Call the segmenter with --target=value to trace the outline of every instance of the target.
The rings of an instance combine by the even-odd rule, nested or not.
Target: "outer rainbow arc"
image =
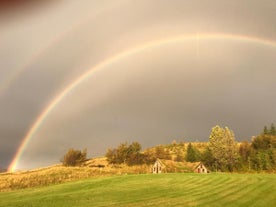
[[[176,36],[159,40],[147,42],[119,53],[118,53],[111,57],[104,60],[96,65],[80,76],[74,81],[62,90],[49,104],[38,117],[24,138],[13,159],[9,166],[8,171],[11,172],[15,171],[18,162],[21,156],[32,137],[43,123],[47,117],[56,106],[75,88],[80,84],[91,76],[94,72],[103,68],[113,63],[133,54],[140,52],[148,48],[156,47],[156,46],[178,42],[185,41],[193,39],[230,39],[248,42],[256,43],[272,47],[276,47],[276,42],[271,40],[264,39],[242,35],[225,34],[217,33],[210,33],[210,34],[184,35]]]
[[[31,55],[31,59],[30,59],[25,62],[6,78],[4,79],[3,83],[0,84],[0,96],[5,93],[5,91],[11,84],[14,80],[18,78],[21,73],[28,69],[29,65],[30,66],[46,52],[51,48],[54,46],[70,33],[70,32],[75,31],[93,18],[95,18],[100,15],[103,11],[108,9],[104,9],[97,11],[97,13],[93,13],[93,15],[86,15],[85,20],[81,20],[72,25],[65,30],[65,31],[58,34],[54,37],[43,47],[36,52]]]

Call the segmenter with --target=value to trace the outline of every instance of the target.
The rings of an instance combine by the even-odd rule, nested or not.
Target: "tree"
[[[276,134],[276,130],[274,124],[272,123],[269,130],[268,130],[267,126],[264,126],[263,133],[261,134],[266,135],[271,135],[275,136]]]
[[[132,165],[142,164],[144,161],[144,156],[141,152],[142,147],[140,146],[142,145],[137,142],[133,142],[128,148],[128,152],[126,160],[126,164],[131,166]]]
[[[179,162],[183,162],[184,160],[183,152],[182,154],[180,150],[177,150],[176,153],[175,161]]]
[[[193,147],[191,143],[189,143],[187,147],[186,161],[189,162],[195,162],[200,161],[200,153],[197,149]]]
[[[267,127],[268,126],[264,126],[263,133],[264,135],[269,134]]]
[[[162,145],[159,145],[155,147],[155,154],[156,158],[170,160],[171,158],[171,156],[169,152],[164,149],[166,148]]]
[[[276,148],[276,136],[268,135],[260,135],[258,136],[253,138],[252,143],[252,147],[256,150],[267,150],[272,148]]]
[[[212,153],[212,152],[209,147],[206,147],[205,151],[202,154],[201,159],[204,164],[205,165],[211,170],[217,170],[217,165],[216,167],[215,162],[216,164],[215,159]]]
[[[209,138],[209,148],[215,160],[216,164],[217,167],[222,171],[228,170],[229,171],[233,171],[234,167],[238,160],[238,151],[237,144],[235,141],[234,133],[228,128],[227,127],[223,128],[217,125],[218,126],[213,127]]]
[[[269,134],[275,136],[276,134],[276,130],[274,125],[272,122],[269,132]]]
[[[252,155],[253,151],[251,145],[246,141],[244,141],[240,144],[239,149],[240,161],[239,163],[241,170],[251,170],[252,167],[251,160],[253,156]]]
[[[65,166],[79,166],[83,164],[86,161],[87,157],[87,151],[85,148],[83,151],[77,150],[72,149],[74,148],[70,148],[67,152],[63,157],[61,160],[62,164]]]
[[[129,165],[141,164],[145,162],[145,160],[144,162],[145,157],[141,152],[142,147],[141,146],[138,142],[133,142],[132,144],[128,145],[127,143],[123,143],[118,146],[117,148],[113,149],[108,149],[106,156],[109,163],[116,164],[121,164],[123,163]]]
[[[246,141],[245,141],[241,143],[239,147],[239,152],[240,156],[243,161],[248,161],[248,157],[249,157],[251,152],[251,148],[250,144]]]
[[[268,134],[263,134],[263,133],[258,136],[254,137],[252,140],[252,156],[251,154],[253,169],[254,169],[258,171],[267,170],[271,170],[276,168],[276,136],[272,134],[274,134],[274,125],[272,124],[271,126]]]

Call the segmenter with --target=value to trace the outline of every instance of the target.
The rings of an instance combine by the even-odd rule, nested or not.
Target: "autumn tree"
[[[138,142],[133,142],[132,144],[124,143],[120,144],[118,147],[113,149],[111,148],[106,152],[106,156],[109,163],[116,164],[125,164],[129,165],[142,164],[144,161],[144,156],[141,152],[142,147],[141,146]]]
[[[175,161],[179,162],[183,162],[184,161],[184,157],[182,152],[179,150],[177,150],[176,153]]]
[[[238,150],[233,131],[232,131],[228,128],[227,127],[223,128],[217,125],[217,126],[213,127],[209,138],[209,148],[215,160],[215,164],[218,169],[222,171],[233,171],[234,167],[238,160]]]
[[[63,157],[61,160],[62,164],[65,166],[79,166],[83,164],[86,161],[87,157],[87,151],[85,148],[83,151],[79,150],[76,150],[72,148],[71,147]]]
[[[163,145],[159,145],[155,147],[155,154],[156,158],[161,159],[171,160],[172,158],[169,152],[170,151],[167,151]]]

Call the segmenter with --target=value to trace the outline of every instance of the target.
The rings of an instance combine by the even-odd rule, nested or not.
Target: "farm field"
[[[151,174],[135,175],[125,175],[87,179],[78,181],[44,187],[26,189],[0,193],[0,206],[19,207],[29,206],[36,207],[71,207],[125,206],[129,207],[142,206],[235,206],[274,206],[276,202],[276,175],[272,174],[217,174],[213,173],[209,174],[195,174],[191,173],[179,174],[163,174],[155,175]]]

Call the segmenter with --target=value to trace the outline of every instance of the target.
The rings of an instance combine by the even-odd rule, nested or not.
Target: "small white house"
[[[162,162],[158,159],[157,159],[152,168],[152,173],[154,174],[158,174],[162,173],[162,171],[164,168],[165,167]]]
[[[194,171],[196,173],[208,173],[208,171],[206,167],[205,167],[203,163],[200,162],[195,168]]]

